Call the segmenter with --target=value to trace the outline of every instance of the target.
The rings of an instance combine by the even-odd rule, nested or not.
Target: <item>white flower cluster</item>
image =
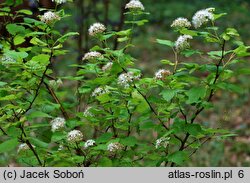
[[[95,140],[89,139],[91,140],[87,140],[84,145],[84,148],[87,148],[93,146],[95,144]]]
[[[54,119],[50,122],[51,124],[51,128],[52,132],[54,132],[65,128],[65,123],[66,125],[65,119],[60,117],[58,117]]]
[[[107,64],[102,67],[102,69],[104,72],[110,70],[112,68],[113,62],[108,62]]]
[[[95,35],[99,34],[103,33],[106,29],[106,28],[103,24],[99,23],[94,23],[93,26],[92,24],[88,30],[90,36],[97,36]]]
[[[84,116],[87,117],[93,117],[94,115],[90,112],[92,111],[90,111],[92,107],[87,107],[84,112]]]
[[[200,27],[205,23],[206,23],[210,20],[213,20],[214,18],[213,13],[212,13],[214,10],[214,8],[209,8],[201,10],[200,10],[194,14],[193,19],[192,17],[192,22],[195,28],[199,28]]]
[[[57,4],[62,4],[67,2],[67,0],[52,0],[52,2],[55,2]]]
[[[83,61],[86,60],[91,60],[101,58],[103,58],[103,55],[99,52],[95,51],[91,51],[91,52],[86,53],[82,59]]]
[[[171,25],[171,27],[178,28],[187,28],[191,27],[191,25],[190,21],[186,18],[181,17],[176,19],[175,19]]]
[[[113,142],[115,143],[110,143],[107,148],[107,150],[111,152],[115,152],[121,150],[122,150],[123,146],[123,145],[118,142]]]
[[[19,145],[18,148],[17,153],[18,151],[18,153],[22,151],[26,151],[30,149],[30,147],[25,143],[23,143]],[[36,148],[34,147],[36,146],[32,145],[33,148]]]
[[[81,141],[83,138],[83,133],[82,135],[81,131],[77,130],[73,130],[69,132],[67,136],[67,141],[71,143],[73,143]]]
[[[143,11],[145,9],[142,3],[138,0],[131,0],[130,2],[126,4],[125,9],[134,10],[142,10]]]
[[[163,147],[166,148],[169,144],[170,137],[162,137],[156,140],[156,142],[155,146],[158,150],[159,147]]]
[[[124,87],[124,88],[128,88],[130,86],[130,82],[131,83],[135,80],[139,80],[141,76],[140,74],[136,75],[135,73],[131,72],[126,72],[128,73],[123,73],[119,75],[118,80],[118,84]]]
[[[181,35],[181,37],[180,35],[175,43],[175,47],[177,51],[180,51],[185,49],[189,47],[190,46],[188,40],[189,39],[193,39],[193,37],[189,35]]]
[[[155,74],[155,78],[159,80],[161,80],[166,79],[164,78],[172,73],[168,70],[162,69],[158,70]]]
[[[95,97],[100,96],[109,92],[108,88],[106,86],[104,87],[99,87],[94,90],[91,95],[91,96]]]
[[[60,18],[56,13],[49,11],[45,13],[43,13],[45,14],[41,16],[41,21],[47,24],[53,23],[54,22],[58,20],[60,20]]]

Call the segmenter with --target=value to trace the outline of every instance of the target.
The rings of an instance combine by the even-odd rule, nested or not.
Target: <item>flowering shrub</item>
[[[110,30],[101,23],[93,23],[88,30],[91,38],[97,40],[98,44],[89,50],[84,56],[80,65],[73,65],[69,68],[77,67],[77,76],[66,76],[62,78],[57,78],[53,68],[56,63],[54,58],[67,53],[63,48],[63,44],[69,37],[79,35],[75,32],[70,32],[62,35],[59,31],[55,29],[55,24],[67,16],[62,9],[42,11],[42,15],[37,19],[30,18],[31,12],[27,10],[22,10],[12,13],[7,3],[1,11],[5,12],[1,16],[11,16],[11,21],[5,22],[5,27],[8,32],[8,37],[1,37],[0,47],[2,55],[0,65],[1,72],[0,89],[0,121],[1,137],[0,152],[8,159],[13,159],[21,165],[38,166],[172,166],[183,165],[207,141],[216,138],[223,138],[234,134],[224,129],[214,129],[200,121],[198,117],[203,111],[212,108],[212,98],[218,90],[234,90],[234,85],[229,81],[234,75],[233,66],[249,55],[248,48],[240,39],[237,31],[233,27],[222,30],[216,26],[216,21],[226,14],[216,14],[215,9],[211,8],[201,10],[194,14],[191,22],[186,18],[181,17],[174,20],[171,26],[176,34],[176,40],[157,39],[156,42],[165,47],[173,50],[175,60],[162,59],[162,68],[150,77],[144,77],[142,71],[135,66],[137,60],[128,53],[137,47],[132,44],[133,33],[137,26],[142,26],[148,21],[144,19],[147,14],[143,5],[139,0],[132,0],[125,6],[128,29],[117,32]],[[192,46],[194,42],[214,45],[218,49],[210,51]],[[61,87],[65,82],[78,81],[77,93],[73,87],[64,91]],[[119,49],[114,50],[109,47],[109,42],[116,38],[121,45]],[[198,57],[201,61],[197,63],[192,62],[189,58]],[[23,17],[23,22],[15,23],[16,17]],[[58,5],[68,1],[55,0]],[[78,95],[79,101],[75,99],[72,95]],[[68,95],[74,98],[66,100]]]

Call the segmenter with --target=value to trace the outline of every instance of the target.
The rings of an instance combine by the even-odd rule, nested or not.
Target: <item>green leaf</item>
[[[188,97],[187,103],[189,104],[196,103],[200,100],[198,99],[201,99],[205,97],[206,93],[206,88],[204,87],[195,87],[193,88],[186,92],[186,93]]]
[[[232,28],[227,28],[226,30],[226,34],[232,37],[238,37],[239,35],[238,31],[236,29]]]
[[[31,137],[29,138],[31,143],[31,144],[37,147],[48,148],[49,144],[40,140],[36,138]]]
[[[164,59],[164,60],[159,61],[163,64],[170,65],[172,66],[176,64],[173,63],[169,60]]]
[[[240,74],[246,75],[250,75],[250,69],[248,68],[244,68],[237,70],[237,73]]]
[[[33,36],[31,37],[35,36],[40,35],[45,35],[47,33],[43,32],[38,32],[34,31],[36,32],[30,32],[25,35],[27,37]]]
[[[214,18],[214,20],[216,20],[223,16],[227,15],[227,13],[222,13],[218,14],[213,14]]]
[[[220,59],[222,56],[222,51],[212,51],[208,52],[208,55],[212,56],[210,57],[216,59]]]
[[[15,59],[22,59],[27,57],[29,55],[25,52],[19,52],[13,51],[9,51],[4,54]]]
[[[98,163],[98,166],[105,167],[111,167],[112,166],[112,162],[109,158],[105,157],[104,157],[100,159]]]
[[[104,94],[101,95],[96,97],[97,100],[101,102],[99,103],[105,103],[111,101],[112,98],[110,97],[108,93]]]
[[[125,21],[126,24],[135,24],[139,26],[141,26],[148,22],[148,20],[144,19],[145,20],[131,21]]]
[[[228,134],[220,135],[220,138],[225,139],[229,137],[233,137],[238,136],[238,134],[232,133]]]
[[[35,111],[30,114],[28,116],[29,119],[40,118],[51,118],[53,117],[41,111]]]
[[[0,101],[3,101],[14,100],[20,97],[20,93],[18,96],[14,94],[12,94],[2,97],[0,97]]]
[[[25,40],[23,36],[17,35],[14,37],[14,45],[18,45],[24,42],[25,42]]]
[[[25,30],[26,29],[22,26],[14,24],[8,24],[6,27],[7,31],[11,34],[14,35],[18,33],[23,33]]]
[[[185,49],[187,50],[183,50],[182,53],[184,55],[186,56],[184,57],[189,57],[195,54],[199,54],[199,55],[203,53],[198,50]]]
[[[187,159],[188,161],[188,152],[184,151],[178,151],[176,152],[175,152],[169,155],[168,157],[168,161],[170,161],[176,163],[178,165],[182,165]]]
[[[171,47],[174,47],[175,43],[169,40],[156,39],[157,43]]]
[[[37,62],[41,64],[46,65],[49,63],[50,55],[42,54],[35,56],[30,60]]]
[[[12,139],[10,139],[6,141],[4,141],[4,142],[0,144],[0,153],[5,153],[14,149],[15,149],[18,144],[18,139],[16,138]]]
[[[75,163],[80,163],[84,162],[85,158],[84,156],[72,156],[74,157],[70,157],[69,160]]]
[[[222,89],[228,91],[230,91],[236,93],[243,94],[244,92],[244,91],[241,87],[240,85],[235,84],[231,83],[221,82],[222,83],[217,83],[219,84],[215,85]]]
[[[115,33],[110,33],[108,34],[99,34],[98,36],[101,41],[107,40],[107,39],[111,38],[114,34]]]
[[[35,37],[31,39],[30,42],[32,44],[42,46],[47,46],[47,43],[46,43],[39,39]]]
[[[35,24],[36,26],[39,25],[44,25],[46,24],[38,20],[30,18],[24,18],[24,22],[30,24]]]
[[[25,9],[23,9],[16,12],[21,13],[27,15],[32,15],[33,14],[32,11]]]
[[[58,42],[62,43],[66,41],[69,37],[79,35],[79,33],[77,32],[70,32],[64,35],[58,39],[57,40],[56,42]]]
[[[30,126],[26,127],[30,129],[38,128],[42,128],[52,126],[48,123],[37,123],[39,124],[34,124]]]
[[[8,83],[5,82],[0,81],[0,87],[4,86]]]
[[[240,45],[239,46],[239,47],[232,51],[237,54],[238,57],[242,57],[249,56],[250,55],[250,51],[249,53],[248,50],[250,47],[250,46]]]
[[[88,93],[89,93],[93,90],[91,88],[87,86],[82,86],[84,87],[80,87],[78,90],[79,93],[81,94]]]
[[[147,121],[149,122],[145,122],[141,124],[140,125],[140,129],[142,130],[149,129],[153,129],[156,125],[151,121]]]
[[[180,33],[187,35],[193,36],[197,36],[198,34],[198,32],[196,31],[186,29],[182,29],[181,31],[180,29]]]
[[[102,134],[99,138],[96,139],[96,143],[101,143],[109,141],[112,137],[114,135],[111,133],[106,133]]]
[[[173,127],[171,128],[173,128],[175,133],[184,132],[186,123],[184,120],[181,120],[177,118],[174,120]]]
[[[119,43],[120,42],[124,42],[130,39],[129,38],[129,37],[126,36],[126,37],[119,38],[117,39]]]
[[[120,140],[121,144],[125,145],[126,146],[135,146],[137,142],[137,139],[135,137],[129,136],[131,137],[127,137]]]
[[[238,37],[239,35],[238,31],[236,29],[232,28],[227,28],[225,32],[223,33],[221,34],[223,35],[221,35],[223,39],[227,41],[231,39],[230,38],[234,37]]]
[[[160,94],[161,96],[162,94],[162,96],[165,100],[169,102],[176,94],[176,91],[174,90],[163,90]]]
[[[198,124],[187,124],[185,127],[186,132],[187,132],[192,135],[194,136],[198,136],[198,135],[202,134],[203,131],[200,125]]]
[[[130,29],[126,29],[128,30],[124,30],[122,31],[116,32],[116,35],[123,36],[129,36],[131,34],[132,30]]]
[[[52,143],[53,142],[57,142],[65,138],[66,136],[67,135],[63,132],[59,131],[55,132],[54,132],[51,138]]]

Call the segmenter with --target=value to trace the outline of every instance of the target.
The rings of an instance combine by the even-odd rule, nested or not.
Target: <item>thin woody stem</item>
[[[150,109],[156,117],[158,121],[159,121],[163,128],[167,129],[165,130],[170,130],[158,116],[157,112],[155,110],[149,101],[146,95],[143,94],[133,82],[133,88],[141,95],[148,105]],[[175,138],[182,142],[182,139],[176,135],[174,135]],[[122,70],[127,73],[128,73],[126,69],[122,67]]]
[[[56,103],[60,105],[60,109],[63,115],[66,120],[69,119],[69,115],[68,114],[64,108],[61,102],[58,98],[56,94],[53,89],[49,87],[49,86],[45,81],[44,83],[47,89],[52,97],[56,102]]]
[[[219,61],[216,65],[216,71],[214,80],[212,84],[214,85],[218,81],[220,74],[220,66],[224,59],[225,49],[225,45],[226,41],[224,39],[221,46],[222,53],[221,57]],[[183,140],[182,141],[181,145],[179,149],[179,151],[183,151],[185,149],[186,143],[187,142],[190,135],[191,134],[187,133],[186,134]],[[198,109],[197,109],[190,121],[190,124],[193,124],[198,115],[206,108],[202,107]],[[210,102],[214,94],[215,90],[212,88],[208,97],[206,101],[209,102]],[[174,161],[171,165],[171,167],[175,166],[175,165]]]

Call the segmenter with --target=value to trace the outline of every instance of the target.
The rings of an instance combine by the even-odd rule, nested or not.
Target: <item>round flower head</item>
[[[130,86],[130,82],[131,83],[135,80],[139,80],[141,76],[142,75],[138,74],[136,76],[136,74],[132,72],[127,72],[129,73],[123,73],[119,75],[118,80],[118,84],[124,87],[124,88],[128,88]]]
[[[93,107],[87,107],[84,112],[84,116],[87,117],[93,117],[94,116],[91,112],[91,108]]]
[[[93,26],[92,24],[88,30],[90,36],[95,36],[102,33],[106,30],[106,28],[103,24],[99,23],[94,23]]]
[[[189,39],[193,39],[193,37],[189,35],[181,35],[181,37],[180,35],[175,43],[175,47],[177,51],[181,51],[189,47],[190,47],[188,40]]]
[[[60,18],[56,13],[49,11],[45,13],[43,13],[45,14],[41,16],[41,21],[47,24],[49,24],[53,23],[58,20],[60,20]]]
[[[134,10],[142,10],[143,11],[145,9],[142,3],[138,0],[131,0],[130,2],[126,4],[125,9]]]
[[[195,28],[199,28],[200,27],[204,24],[208,22],[209,20],[213,20],[214,19],[212,11],[213,13],[214,9],[215,8],[209,8],[201,10],[200,10],[194,14],[193,19],[192,17],[192,22]]]
[[[91,51],[91,52],[86,53],[82,59],[83,61],[86,60],[94,60],[99,58],[103,58],[103,55],[100,53],[95,51]]]
[[[172,73],[168,70],[162,69],[158,70],[155,74],[155,78],[159,80],[161,80],[166,79],[164,78]]]
[[[91,140],[87,140],[84,145],[84,148],[87,148],[93,146],[95,144],[95,140],[89,139]]]
[[[62,4],[67,2],[67,0],[52,0],[52,2],[55,2],[57,4]]]
[[[161,147],[162,147],[166,148],[169,144],[170,137],[162,137],[158,139],[157,138],[155,146],[157,149]]]
[[[109,92],[110,91],[106,88],[108,87],[99,87],[97,88],[93,91],[91,96],[97,97],[95,96],[100,96]]]
[[[121,150],[123,148],[122,144],[121,144],[118,142],[113,142],[115,143],[110,143],[107,148],[107,150],[111,152],[115,152]]]
[[[54,119],[51,121],[51,128],[52,132],[58,131],[59,130],[64,129],[65,125],[65,119],[60,117],[58,117]]]
[[[113,62],[108,62],[107,64],[102,67],[102,69],[104,72],[111,69],[113,64]]]
[[[187,28],[191,27],[191,24],[188,19],[180,17],[180,18],[175,19],[171,25],[171,27],[176,28]]]
[[[81,131],[77,130],[73,130],[69,132],[67,136],[67,141],[71,143],[73,143],[77,142],[82,141],[83,137],[83,133],[82,135]]]

